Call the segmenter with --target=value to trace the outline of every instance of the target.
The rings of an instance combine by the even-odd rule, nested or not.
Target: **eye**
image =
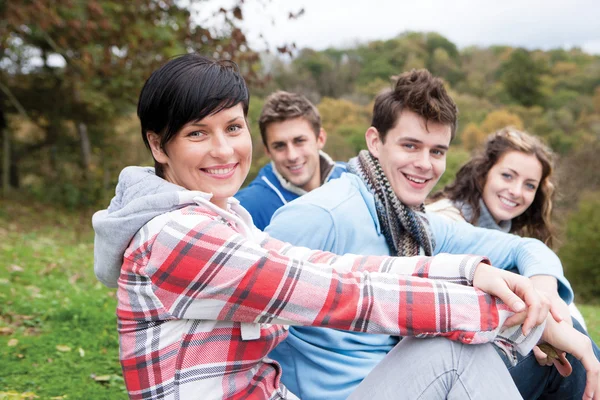
[[[512,175],[508,173],[505,172],[501,174],[502,177],[507,180],[511,180],[512,179]]]
[[[445,155],[445,151],[439,149],[435,149],[431,151],[432,154],[437,157],[441,157]]]
[[[526,183],[525,185],[527,189],[532,190],[536,190],[537,188],[537,186],[531,183]]]
[[[406,149],[411,150],[416,149],[416,146],[414,144],[410,143],[406,143],[402,144],[402,148],[403,147]]]
[[[196,138],[201,138],[207,135],[204,132],[200,131],[192,131],[187,134],[187,137]]]
[[[240,131],[242,128],[243,127],[239,124],[234,124],[229,126],[228,125],[227,131],[230,133],[234,133]]]

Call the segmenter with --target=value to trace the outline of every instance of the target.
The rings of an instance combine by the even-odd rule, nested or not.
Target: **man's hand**
[[[546,319],[550,310],[552,315],[560,320],[557,310],[552,310],[550,301],[542,294],[535,289],[530,279],[513,273],[496,268],[484,263],[480,263],[476,270],[473,282],[473,286],[487,293],[495,296],[499,298],[513,310],[516,314],[510,317],[505,323],[506,327],[523,323],[522,330],[524,335],[528,335],[533,327],[542,324]]]
[[[571,354],[581,362],[586,370],[586,386],[583,399],[587,399],[600,400],[600,364],[594,354],[591,341],[587,336],[581,333],[565,322],[556,322],[553,317],[549,317],[542,335],[542,340],[551,345],[559,352],[559,359],[554,360],[554,364],[563,376],[568,375],[571,369],[571,365],[565,366],[564,363],[569,363],[561,352],[566,352]]]

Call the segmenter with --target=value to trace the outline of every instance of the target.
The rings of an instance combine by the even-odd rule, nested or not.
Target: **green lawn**
[[[118,347],[115,313],[115,291],[106,288],[96,281],[93,272],[93,240],[89,215],[82,217],[39,205],[25,207],[18,202],[0,201],[0,399],[127,399],[118,361]],[[600,306],[588,306],[579,304],[579,309],[584,315],[593,338],[600,344]]]

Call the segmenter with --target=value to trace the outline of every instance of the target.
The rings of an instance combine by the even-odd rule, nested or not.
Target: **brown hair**
[[[264,145],[267,146],[267,142],[266,131],[269,124],[288,120],[296,118],[304,118],[311,126],[317,137],[321,128],[321,117],[316,107],[304,96],[299,94],[282,91],[277,91],[267,97],[259,118],[259,127],[262,140]]]
[[[489,136],[482,153],[475,156],[459,170],[453,183],[448,185],[441,191],[432,196],[432,200],[447,198],[453,202],[467,203],[473,210],[472,220],[467,222],[476,224],[480,215],[480,201],[489,171],[499,160],[505,154],[512,151],[517,151],[535,156],[542,165],[542,174],[541,181],[532,203],[523,213],[512,219],[511,232],[523,236],[537,238],[551,247],[554,239],[554,230],[551,220],[555,187],[552,181],[553,163],[553,153],[540,139],[534,136],[510,127],[506,127]]]
[[[402,110],[407,109],[414,112],[424,118],[426,122],[431,121],[451,126],[451,140],[455,135],[457,127],[458,110],[456,105],[445,89],[442,79],[435,77],[428,71],[424,69],[417,70],[413,69],[398,76],[393,88],[382,92],[376,97],[373,112],[372,126],[378,131],[383,142],[389,130],[393,129],[397,122]]]

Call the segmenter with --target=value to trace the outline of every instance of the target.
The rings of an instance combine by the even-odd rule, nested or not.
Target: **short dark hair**
[[[159,136],[161,148],[165,149],[165,145],[172,140],[178,131],[186,124],[192,121],[198,121],[208,116],[241,103],[243,107],[244,116],[247,116],[249,104],[249,91],[237,65],[233,61],[223,60],[215,60],[193,53],[175,57],[153,72],[144,85],[140,94],[138,105],[137,114],[141,124],[141,133],[145,145],[150,149],[147,134],[150,130]],[[162,165],[155,160],[156,175],[163,176]]]
[[[394,128],[402,111],[406,109],[414,112],[424,118],[426,122],[430,121],[451,126],[451,140],[455,136],[457,127],[458,109],[455,103],[446,91],[442,79],[435,77],[427,70],[423,69],[417,70],[413,69],[398,76],[393,88],[380,93],[376,98],[374,103],[372,124],[378,131],[383,142],[388,132]]]
[[[267,128],[269,124],[297,118],[304,118],[311,126],[316,136],[318,136],[321,128],[321,118],[317,108],[304,96],[299,94],[282,91],[277,91],[268,96],[262,109],[259,119],[259,127],[262,140],[264,145],[267,146]]]

